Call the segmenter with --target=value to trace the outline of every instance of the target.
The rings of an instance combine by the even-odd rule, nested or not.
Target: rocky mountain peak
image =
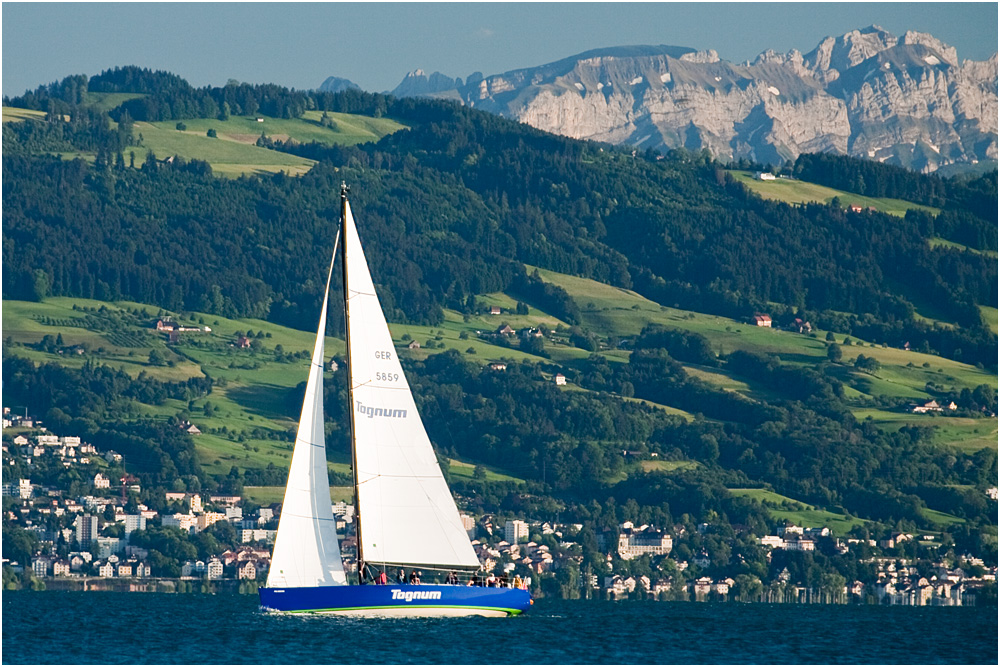
[[[912,31],[904,33],[903,44],[916,44],[925,46],[939,54],[944,61],[953,66],[958,66],[959,63],[956,49],[943,43],[929,34]]]
[[[713,48],[708,50],[683,54],[680,56],[680,60],[687,62],[708,64],[706,63],[715,63],[720,61],[718,54]]]
[[[347,79],[333,76],[329,77],[320,85],[319,90],[325,92],[340,92],[349,89],[361,89],[358,85]]]
[[[463,85],[461,78],[451,78],[439,72],[435,72],[429,76],[423,70],[418,68],[406,75],[403,80],[392,93],[399,97],[427,96],[453,90]]]
[[[896,46],[898,39],[880,27],[874,25],[864,29],[852,31],[838,38],[827,37],[804,59],[810,68],[820,73],[835,70],[837,75],[889,48]],[[827,82],[835,79],[836,75],[818,77]]]
[[[773,164],[796,158],[802,152],[837,152],[928,170],[955,163],[997,159],[997,56],[985,62],[966,61],[959,66],[956,49],[925,33],[909,31],[900,39],[877,25],[822,40],[810,53],[765,51],[751,62],[736,64],[721,60],[715,51],[663,45],[625,46],[597,49],[547,64],[486,76],[476,73],[463,82],[436,72],[429,76],[418,70],[408,75],[392,93],[397,96],[424,95],[449,98],[559,134],[647,148],[707,148],[720,159],[748,158]]]

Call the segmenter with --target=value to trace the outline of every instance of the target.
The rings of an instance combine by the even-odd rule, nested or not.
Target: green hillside
[[[207,161],[212,167],[214,172],[227,176],[237,176],[244,173],[258,173],[284,171],[293,175],[306,173],[313,165],[313,161],[255,146],[252,142],[239,141],[232,135],[220,134],[215,138],[206,136],[206,132],[181,131],[143,122],[136,122],[136,132],[142,135],[141,144],[128,150],[135,153],[137,165],[143,160],[147,152],[152,151],[160,160],[175,155],[189,160],[196,159]],[[224,126],[220,121],[211,121],[211,125]]]
[[[933,215],[940,214],[940,209],[898,199],[869,197],[800,180],[779,178],[774,180],[761,181],[757,179],[754,172],[734,170],[729,172],[737,180],[762,197],[791,204],[818,203],[829,203],[838,197],[844,209],[856,204],[865,208],[871,207],[879,211],[901,217],[910,209],[925,211]]]
[[[124,153],[138,165],[144,161],[147,152],[151,151],[161,160],[173,156],[209,162],[216,174],[235,178],[241,174],[285,172],[291,175],[305,174],[316,161],[257,146],[256,142],[264,133],[269,139],[304,143],[315,142],[327,145],[351,145],[376,141],[407,126],[387,118],[378,118],[329,111],[327,125],[322,124],[322,111],[307,111],[299,118],[286,119],[261,116],[231,116],[227,121],[205,118],[193,118],[180,121],[136,122],[133,129],[139,143],[125,149]],[[138,95],[123,93],[88,93],[88,104],[106,111]],[[45,117],[45,112],[9,107],[3,107],[3,122],[14,122]],[[78,156],[93,160],[93,153],[86,152],[78,153],[60,152],[65,160]],[[215,130],[216,137],[207,136],[209,130]]]
[[[42,303],[3,301],[4,339],[19,345],[10,351],[38,362],[51,361],[78,368],[92,358],[121,368],[134,377],[143,372],[164,380],[180,380],[205,373],[225,381],[210,396],[188,405],[175,401],[146,409],[149,415],[165,418],[187,409],[202,430],[227,428],[233,435],[206,434],[197,439],[198,454],[209,473],[224,473],[232,464],[255,467],[288,464],[290,443],[246,436],[258,428],[280,437],[294,427],[298,409],[294,388],[305,380],[301,362],[280,362],[274,352],[308,354],[314,334],[255,319],[236,320],[204,313],[172,314],[177,321],[212,330],[183,334],[180,343],[170,345],[151,327],[160,309],[149,305],[56,297]],[[578,303],[586,329],[608,341],[636,335],[648,324],[661,324],[706,336],[713,350],[723,355],[738,350],[778,356],[784,363],[810,368],[826,360],[825,331],[815,331],[814,336],[754,326],[731,319],[660,306],[631,291],[551,271],[538,270],[544,280],[563,288]],[[927,391],[928,382],[959,390],[985,384],[997,387],[997,377],[984,370],[933,355],[884,347],[856,339],[842,350],[847,361],[860,354],[878,359],[883,367],[875,374],[858,371],[845,362],[831,370],[846,384],[856,417],[892,431],[908,423],[934,427],[935,442],[972,452],[984,447],[996,448],[996,419],[954,418],[880,410],[865,407],[868,400],[898,397],[923,402],[935,397]],[[505,323],[516,329],[544,326],[551,330],[545,349],[551,362],[569,370],[592,354],[569,343],[565,323],[531,305],[524,316],[512,313],[517,300],[501,292],[481,296],[481,302],[502,307],[501,315],[466,315],[447,309],[441,326],[390,323],[390,330],[402,356],[420,361],[450,348],[480,366],[500,360],[545,360],[515,348],[504,347],[481,337]],[[722,368],[708,368],[686,362],[687,373],[721,389],[766,402],[793,397]],[[150,317],[130,331],[100,331],[86,328],[84,311],[73,308],[146,310]],[[47,352],[31,348],[46,335],[61,335],[65,346],[86,346],[85,355]],[[258,350],[237,350],[231,343],[249,329],[260,343]],[[600,353],[616,363],[627,361],[629,352],[605,347]],[[343,340],[329,337],[325,345],[329,354],[343,354]],[[629,398],[692,419],[689,413],[676,407]],[[152,350],[159,350],[169,365],[155,366],[147,361]],[[206,402],[214,408],[210,417],[203,414]],[[341,466],[332,468],[346,473],[346,459]],[[408,347],[413,340],[421,345],[416,350]]]
[[[196,89],[174,75],[128,67],[41,87],[9,103],[59,116],[26,115],[4,125],[4,261],[5,400],[33,404],[54,429],[114,442],[149,491],[182,486],[278,493],[287,462],[326,264],[339,211],[338,186],[347,181],[370,268],[430,436],[449,465],[453,489],[483,513],[570,517],[594,529],[630,520],[665,526],[721,519],[757,530],[773,526],[779,512],[828,512],[809,521],[872,521],[878,531],[930,529],[961,517],[972,530],[953,536],[957,551],[981,552],[975,541],[995,533],[995,508],[983,498],[996,477],[996,333],[990,318],[996,310],[995,175],[958,182],[861,161],[799,158],[794,173],[841,189],[818,191],[802,181],[765,199],[704,152],[636,153],[544,133],[470,107],[351,91],[333,94],[246,83]],[[347,470],[344,402],[328,391],[327,439],[332,483],[343,487]],[[768,508],[734,498],[726,489],[770,489],[795,506]],[[841,204],[871,205],[896,215],[855,215],[828,205],[791,205],[841,196]],[[151,327],[166,312],[192,329],[173,341]],[[954,414],[914,415],[910,405],[932,399],[957,402]],[[331,393],[343,390],[344,372],[324,376]],[[871,201],[845,196],[845,188],[890,197]],[[813,331],[786,330],[795,317],[812,321]],[[753,315],[772,316],[775,328],[753,326]],[[192,437],[177,427],[184,418],[202,430]],[[88,163],[55,159],[52,154],[92,156]]]
[[[290,362],[277,362],[274,350],[280,345],[287,353],[311,351],[315,335],[259,320],[235,320],[197,313],[169,314],[184,326],[208,326],[212,331],[183,333],[179,344],[168,344],[165,335],[154,330],[155,321],[162,311],[152,306],[130,302],[108,303],[84,299],[52,298],[43,303],[3,301],[3,330],[8,352],[40,363],[53,362],[77,368],[94,361],[120,368],[135,377],[142,373],[169,382],[207,374],[225,383],[216,385],[211,395],[188,403],[171,399],[158,406],[143,405],[143,416],[165,419],[186,412],[203,432],[194,440],[200,461],[207,474],[226,474],[233,465],[246,468],[287,467],[291,454],[291,442],[284,438],[295,428],[301,399],[294,389],[305,380],[307,358]],[[150,316],[140,318],[143,323],[109,330],[88,329],[84,321],[90,312],[82,308],[120,313],[129,310],[145,310]],[[250,329],[263,344],[261,350],[236,350],[232,342]],[[30,348],[45,336],[61,336],[65,350],[48,352]],[[331,452],[330,470],[349,475],[349,461],[345,452]],[[451,466],[456,477],[471,477],[473,465],[455,459]],[[326,338],[327,354],[344,354],[343,339]],[[488,468],[487,480],[524,481]],[[163,365],[150,364],[149,355],[153,350],[159,351],[167,362]],[[500,353],[483,356],[483,360],[500,358]],[[228,433],[210,432],[226,427]],[[211,405],[211,414],[206,414],[205,405]],[[248,436],[255,432],[268,437]],[[86,351],[77,355],[76,346]]]
[[[3,106],[2,109],[2,120],[4,123],[11,122],[18,122],[27,119],[42,119],[46,116],[45,112],[34,110]]]
[[[631,291],[612,287],[590,280],[543,270],[538,270],[543,279],[564,288],[580,306],[585,326],[604,336],[637,335],[646,324],[654,323],[698,333],[706,337],[716,353],[725,354],[738,350],[777,355],[783,362],[798,365],[813,365],[826,359],[826,330],[814,329],[811,336],[755,325],[727,318],[661,306]],[[849,372],[847,379],[867,383],[880,381],[871,394],[899,393],[929,400],[929,395],[923,390],[928,381],[943,380],[957,386],[971,388],[984,383],[997,387],[997,377],[986,370],[937,356],[877,345],[854,337],[851,345],[843,347],[845,359],[850,359],[860,354],[878,359],[883,367],[877,375]],[[705,370],[693,369],[705,378],[728,388],[734,388],[719,369]],[[837,342],[841,343],[846,335],[833,331]]]
[[[376,118],[340,113],[328,113],[333,125],[328,127],[321,125],[322,112],[306,111],[301,118],[284,119],[261,116],[232,116],[226,121],[200,118],[149,123],[137,121],[135,132],[142,135],[141,149],[151,150],[160,158],[176,155],[189,159],[200,159],[210,163],[214,171],[227,176],[237,176],[241,174],[283,171],[292,175],[306,173],[316,161],[256,146],[256,142],[262,134],[273,140],[291,140],[302,143],[315,142],[330,145],[350,145],[377,140],[388,134],[406,127],[388,118]],[[212,129],[218,135],[213,138],[206,135]],[[177,129],[178,122],[183,124],[184,130]],[[138,161],[144,155],[136,150]]]
[[[839,513],[828,511],[787,497],[769,490],[758,489],[734,488],[729,490],[734,496],[753,499],[761,503],[767,512],[775,518],[781,521],[786,521],[804,527],[819,528],[828,527],[834,535],[845,536],[852,528],[865,524],[862,520]]]

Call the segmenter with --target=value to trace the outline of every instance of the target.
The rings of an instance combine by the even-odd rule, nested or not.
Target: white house
[[[52,563],[51,559],[44,556],[43,556],[32,559],[31,566],[35,576],[42,578],[47,576]]]
[[[200,561],[187,561],[182,564],[181,572],[181,576],[184,577],[200,576],[204,574],[206,570],[206,566],[204,562],[199,560]]]
[[[783,548],[784,544],[784,540],[778,536],[767,535],[759,538],[760,545],[768,547],[773,548]]]
[[[211,580],[214,579],[221,579],[223,575],[223,564],[218,558],[214,557],[207,563],[206,570],[207,578]]]
[[[162,525],[165,527],[175,527],[188,532],[196,529],[198,522],[197,517],[191,514],[183,514],[178,513],[171,515],[166,515],[162,517]]]

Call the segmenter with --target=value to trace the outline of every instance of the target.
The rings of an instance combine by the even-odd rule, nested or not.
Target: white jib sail
[[[286,487],[272,559],[266,583],[267,587],[307,587],[347,585],[346,577],[340,553],[330,496],[324,433],[323,386],[324,343],[328,301],[333,264],[332,258],[330,267],[306,389]]]
[[[349,363],[357,470],[359,523],[365,561],[372,564],[417,565],[475,568],[480,564],[461,523],[456,505],[442,474],[404,374],[376,293],[351,212],[348,205],[344,230],[348,291]]]

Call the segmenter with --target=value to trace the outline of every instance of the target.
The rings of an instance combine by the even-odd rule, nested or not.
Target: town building
[[[625,561],[645,554],[656,555],[668,555],[672,547],[672,537],[667,533],[645,525],[638,528],[633,527],[632,522],[626,522],[621,525],[621,529],[618,538],[618,554]]]
[[[511,544],[516,544],[522,539],[528,539],[528,525],[526,522],[519,520],[508,520],[505,524],[505,540]]]
[[[31,562],[31,567],[34,575],[40,578],[43,578],[47,576],[53,560],[46,556],[38,556],[40,557],[33,558]]]
[[[256,566],[252,560],[247,560],[237,568],[237,573],[238,579],[243,579],[252,580],[256,579],[257,573]]]
[[[164,515],[162,518],[162,525],[165,527],[175,527],[188,532],[196,530],[198,522],[198,518],[191,514],[184,514],[176,513],[172,515]]]
[[[209,580],[221,579],[223,575],[223,565],[220,559],[212,557],[206,566],[206,575]]]
[[[83,515],[77,517],[74,522],[76,532],[75,536],[78,543],[84,548],[89,546],[90,542],[98,536],[98,517],[91,515]]]
[[[146,523],[147,519],[143,515],[140,514],[136,515],[124,515],[123,519],[125,534],[130,535],[133,531],[146,529]]]
[[[125,540],[117,537],[108,537],[98,536],[91,541],[97,545],[98,553],[98,558],[111,558],[113,554],[123,553],[126,544]]]
[[[461,514],[460,517],[464,530],[465,529],[470,540],[476,538],[476,523],[475,518],[467,514]]]

